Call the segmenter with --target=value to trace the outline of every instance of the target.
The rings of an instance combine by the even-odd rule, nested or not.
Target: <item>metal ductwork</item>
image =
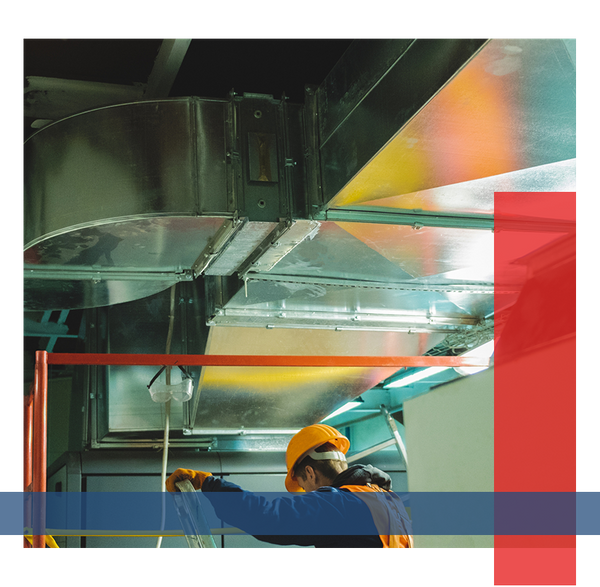
[[[575,80],[574,45],[558,39],[428,40],[409,41],[354,42],[319,92],[320,132],[324,198],[328,208],[368,205],[396,210],[451,215],[493,214],[493,191],[556,191],[573,188],[575,160]],[[380,51],[381,74],[372,78],[373,68],[357,71],[361,63],[359,56],[369,55],[369,51]],[[341,80],[353,80],[341,90],[335,86]]]
[[[27,309],[71,309],[110,305],[151,295],[179,281],[192,280],[202,274],[231,275],[267,237],[274,239],[289,232],[303,238],[292,218],[307,214],[304,210],[292,209],[292,187],[303,194],[302,186],[293,186],[286,167],[304,157],[299,143],[294,150],[286,146],[283,139],[293,126],[295,136],[302,136],[299,115],[302,109],[262,96],[243,97],[226,101],[202,100],[195,98],[132,103],[97,109],[48,126],[27,141],[25,158],[27,167],[25,220],[26,302]]]
[[[319,354],[422,355],[451,336],[468,339],[490,329],[494,311],[493,238],[494,191],[575,191],[575,68],[571,45],[560,40],[356,40],[320,87],[307,87],[304,105],[262,94],[231,94],[228,99],[181,98],[133,102],[94,109],[45,126],[25,144],[25,306],[31,311],[106,308],[108,324],[126,306],[159,294],[178,282],[199,307],[191,311],[203,332],[187,351],[220,354]],[[181,427],[191,434],[221,430],[295,428],[318,420],[335,407],[369,389],[393,373],[389,370],[241,369],[205,368],[199,376],[201,389],[181,414]],[[108,376],[108,387],[120,408],[106,411],[105,432],[160,429],[160,419],[141,417],[133,427],[127,409],[140,410],[131,382],[148,376],[143,374]],[[122,332],[117,345],[106,337],[94,343],[99,350],[127,345]],[[143,340],[128,346],[128,352],[152,352]]]

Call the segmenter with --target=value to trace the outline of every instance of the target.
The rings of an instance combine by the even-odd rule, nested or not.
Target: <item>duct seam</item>
[[[395,290],[402,291],[415,291],[445,293],[494,294],[494,283],[489,283],[464,286],[449,285],[421,286],[396,284],[344,283],[338,283],[328,280],[301,280],[281,279],[272,277],[268,278],[264,278],[251,276],[246,279],[250,282],[272,282],[305,285],[313,285],[316,283],[327,286],[344,288],[367,289]],[[511,293],[507,291],[505,293]]]

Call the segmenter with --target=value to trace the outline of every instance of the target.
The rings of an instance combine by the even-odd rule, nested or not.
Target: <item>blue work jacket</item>
[[[322,487],[315,491],[289,494],[262,494],[249,492],[230,482],[216,477],[209,477],[203,482],[202,491],[209,500],[217,515],[223,522],[240,529],[262,541],[280,545],[291,545],[344,548],[382,548],[381,529],[376,527],[371,510],[357,494],[343,487],[374,483],[386,489],[391,486],[391,480],[387,474],[369,465],[354,465],[336,477],[331,486]]]

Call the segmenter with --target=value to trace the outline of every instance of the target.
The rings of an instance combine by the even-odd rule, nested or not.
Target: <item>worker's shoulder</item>
[[[318,493],[325,494],[332,494],[347,495],[352,493],[349,489],[342,487],[324,486],[319,488],[315,491],[309,493],[320,494]]]
[[[347,490],[346,488],[342,486],[338,486],[326,485],[327,486],[322,486],[317,489],[316,492],[346,492]]]

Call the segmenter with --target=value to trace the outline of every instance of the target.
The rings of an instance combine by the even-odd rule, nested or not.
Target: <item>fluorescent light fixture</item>
[[[412,383],[425,379],[434,375],[450,369],[450,367],[430,367],[420,371],[416,372],[396,380],[384,385],[384,389],[403,387]]]
[[[385,385],[384,389],[403,387],[450,369],[452,367],[431,367],[410,374],[404,377],[399,378]],[[465,357],[489,358],[493,354],[494,348],[494,341],[492,340],[460,356]],[[464,376],[476,373],[487,369],[487,367],[456,367],[454,371]]]
[[[323,422],[357,407],[363,404],[364,400],[359,397],[349,402],[348,402],[324,418],[321,422]]]

